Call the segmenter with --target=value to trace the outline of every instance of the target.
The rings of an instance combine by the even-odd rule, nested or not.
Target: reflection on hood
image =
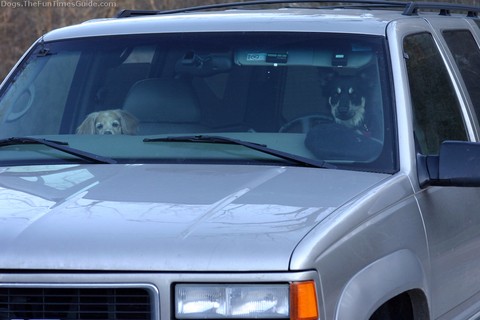
[[[287,270],[291,254],[298,243],[310,230],[343,203],[382,178],[382,175],[315,169],[257,166],[146,165],[78,165],[29,168],[17,167],[6,170],[0,174],[0,264],[6,268],[55,268],[90,269],[151,270],[253,270],[261,268],[263,259],[271,259],[278,270]],[[238,261],[245,254],[249,259]]]

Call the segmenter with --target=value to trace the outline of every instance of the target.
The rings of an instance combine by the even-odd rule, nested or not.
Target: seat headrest
[[[169,79],[154,78],[138,81],[132,86],[128,93],[124,103],[123,109],[130,112],[138,118],[140,122],[196,122],[200,120],[200,111],[191,86],[185,80]]]

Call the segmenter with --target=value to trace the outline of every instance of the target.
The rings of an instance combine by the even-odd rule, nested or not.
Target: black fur
[[[365,95],[366,86],[364,85],[361,77],[349,76],[335,76],[327,82],[324,89],[326,94],[330,111],[336,123],[340,124],[352,129],[361,130],[365,129],[366,98]]]

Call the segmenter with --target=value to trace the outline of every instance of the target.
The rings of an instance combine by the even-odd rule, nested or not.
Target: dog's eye
[[[342,91],[340,87],[337,87],[336,92],[337,94],[341,94]]]
[[[353,94],[354,92],[354,90],[351,86],[348,91],[349,94]]]
[[[97,125],[96,123],[96,128],[98,129],[102,129],[103,128],[103,124],[102,123],[98,123]]]
[[[115,120],[112,124],[113,127],[118,127],[119,125],[120,124],[116,121]]]

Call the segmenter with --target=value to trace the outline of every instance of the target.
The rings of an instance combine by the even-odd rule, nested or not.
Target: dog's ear
[[[325,72],[320,74],[320,83],[322,87],[326,87],[330,85],[331,85],[332,81],[337,77],[337,74],[334,72]]]
[[[119,116],[121,120],[122,134],[133,135],[137,133],[138,122],[137,118],[130,113],[124,110],[119,109],[115,110],[114,110]]]
[[[96,133],[95,124],[96,119],[99,113],[98,112],[94,112],[90,114],[89,114],[86,118],[80,125],[77,129],[76,132],[78,134],[94,134]]]
[[[367,90],[373,88],[376,84],[377,83],[376,79],[378,78],[375,70],[365,70],[357,74],[357,76],[361,81],[362,86]]]
[[[320,82],[322,95],[328,99],[328,97],[332,95],[333,91],[334,93],[336,89],[337,78],[338,80],[339,76],[336,72],[330,71],[328,72],[324,72],[320,74]]]

